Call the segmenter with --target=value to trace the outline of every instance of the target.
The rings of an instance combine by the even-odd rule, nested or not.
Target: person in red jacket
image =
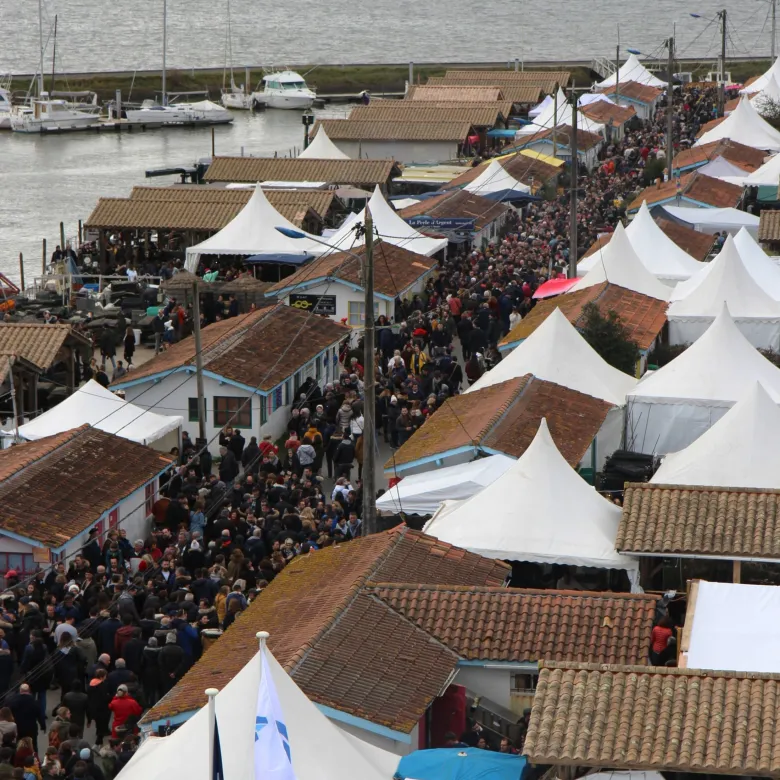
[[[122,684],[118,688],[115,696],[109,704],[109,708],[114,716],[112,728],[112,737],[117,738],[117,730],[121,727],[125,725],[129,718],[137,719],[142,714],[143,710],[139,703],[128,694],[128,689],[126,685]]]

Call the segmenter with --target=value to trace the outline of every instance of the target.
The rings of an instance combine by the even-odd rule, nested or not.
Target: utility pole
[[[374,345],[375,335],[374,312],[374,261],[373,257],[374,231],[372,215],[367,203],[365,211],[365,254],[363,276],[365,300],[364,357],[364,405],[362,486],[363,490],[362,531],[364,536],[377,532],[375,499],[376,495],[375,472],[376,431],[375,422],[375,384]]]
[[[674,58],[674,50],[675,42],[674,37],[670,37],[667,42],[668,44],[668,69],[667,92],[667,127],[666,150],[668,177],[668,181],[671,181],[673,176],[672,169],[674,150],[673,141],[673,80]]]
[[[162,65],[162,105],[167,107],[167,86],[166,82],[167,76],[166,72],[167,36],[167,0],[163,0],[163,42]]]
[[[616,48],[615,73],[616,77],[615,90],[615,103],[619,103],[619,80],[620,58],[620,46],[619,41]]]
[[[557,134],[558,112],[558,96],[559,86],[556,82],[554,94],[554,112],[552,133],[553,157],[557,157]]]
[[[577,117],[577,102],[575,85],[573,81],[571,90],[572,100],[572,119],[570,143],[571,160],[570,191],[570,228],[569,251],[568,278],[574,280],[577,276],[578,242],[577,228],[578,229],[577,214],[578,160]]]
[[[725,110],[725,84],[726,50],[727,12],[725,8],[717,14],[721,21],[721,63],[720,67],[718,91],[718,116],[723,118]]]
[[[193,300],[193,330],[196,355],[196,381],[198,405],[198,411],[199,439],[196,443],[196,447],[200,448],[206,446],[206,408],[203,379],[203,361],[201,335],[199,291],[199,283],[196,279],[192,284]]]

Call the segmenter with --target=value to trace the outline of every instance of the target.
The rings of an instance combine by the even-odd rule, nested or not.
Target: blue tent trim
[[[250,264],[257,264],[262,263],[273,264],[302,265],[312,259],[315,256],[303,254],[270,253],[268,254],[260,254],[249,256],[243,261]]]
[[[395,776],[396,780],[492,780],[520,780],[527,763],[525,757],[468,747],[419,750],[401,758]]]
[[[494,138],[505,138],[514,139],[517,131],[514,129],[507,129],[495,128],[487,131],[487,137]]]
[[[530,193],[509,189],[488,193],[479,193],[481,197],[500,202],[527,201],[539,201],[541,198]]]

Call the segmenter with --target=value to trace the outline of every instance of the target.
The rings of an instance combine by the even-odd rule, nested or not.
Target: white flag
[[[261,653],[261,680],[257,700],[254,752],[255,780],[296,780],[291,762],[291,751],[287,730],[264,650]]]

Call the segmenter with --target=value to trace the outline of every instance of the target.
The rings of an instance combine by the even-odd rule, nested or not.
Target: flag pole
[[[260,670],[261,668],[260,680],[262,683],[263,661],[263,657],[266,649],[266,645],[267,641],[270,636],[268,632],[264,631],[260,631],[256,633],[256,637],[259,642],[259,647],[261,652],[260,659]]]
[[[208,716],[209,720],[208,743],[208,756],[210,771],[213,772],[215,756],[215,742],[216,720],[216,703],[215,701],[218,690],[214,688],[210,688],[205,690],[208,700]]]

